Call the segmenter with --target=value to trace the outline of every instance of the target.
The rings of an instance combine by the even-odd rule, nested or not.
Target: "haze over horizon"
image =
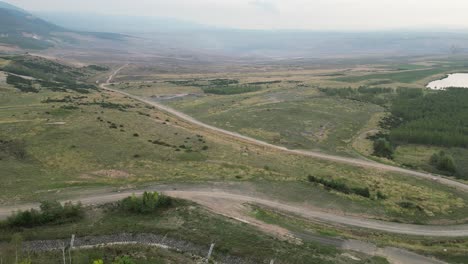
[[[337,30],[348,31],[429,29],[459,29],[468,28],[468,22],[465,11],[468,10],[468,2],[461,0],[448,0],[443,2],[435,0],[383,0],[379,1],[365,0],[320,0],[316,1],[298,0],[225,0],[221,1],[209,0],[175,0],[171,1],[157,0],[103,0],[99,1],[87,0],[76,1],[68,0],[7,0],[6,2],[33,12],[84,13],[125,16],[161,17],[193,22],[209,26],[240,29],[293,30]]]

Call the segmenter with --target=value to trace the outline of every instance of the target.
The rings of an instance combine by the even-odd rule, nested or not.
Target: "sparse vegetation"
[[[80,203],[76,204],[72,204],[71,202],[68,202],[63,205],[56,201],[45,201],[40,204],[40,210],[32,209],[25,211],[19,211],[15,213],[6,220],[6,224],[11,227],[30,227],[39,226],[47,224],[62,224],[68,222],[77,221],[83,217],[83,209]]]
[[[346,194],[353,194],[361,196],[366,198],[370,198],[371,196],[370,192],[368,187],[360,188],[362,187],[354,187],[350,188],[345,184],[332,179],[331,180],[327,180],[309,175],[308,177],[308,181],[312,183],[318,183],[322,185],[326,188],[327,188]],[[379,196],[383,197],[383,194]]]
[[[4,140],[0,139],[0,160],[8,158],[13,158],[19,160],[25,160],[28,156],[24,141],[16,140]]]
[[[202,88],[205,93],[220,95],[231,95],[247,93],[259,91],[261,89],[259,86],[245,85],[229,86],[225,85],[227,86],[214,86],[204,87]]]
[[[38,93],[39,91],[35,88],[32,85],[32,81],[30,80],[25,79],[15,75],[8,74],[7,79],[7,83],[14,86],[16,88],[23,92],[28,93],[28,92],[33,93]]]

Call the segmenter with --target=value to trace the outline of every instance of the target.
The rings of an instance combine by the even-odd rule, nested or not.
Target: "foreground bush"
[[[374,142],[374,155],[380,157],[384,157],[389,159],[393,159],[394,150],[391,144],[387,139],[383,138],[379,138],[375,141]]]
[[[339,192],[346,194],[355,194],[366,198],[370,198],[370,193],[369,188],[361,188],[357,187],[351,188],[346,185],[346,184],[333,180],[327,180],[309,175],[308,178],[309,182],[317,183],[322,184],[325,188],[332,189]]]
[[[445,171],[450,173],[454,173],[456,172],[456,168],[455,163],[452,156],[448,155],[443,151],[438,152],[440,153],[435,153],[431,158],[430,163],[435,166],[438,170]]]
[[[163,208],[167,208],[172,204],[172,200],[170,197],[162,195],[157,192],[144,192],[142,196],[140,197],[133,195],[122,200],[119,205],[123,210],[136,213],[146,214],[154,212],[158,209]]]
[[[81,203],[75,204],[68,202],[63,205],[56,201],[47,201],[42,203],[41,201],[40,210],[32,209],[25,211],[19,211],[15,213],[6,220],[7,225],[14,227],[29,227],[38,226],[51,223],[58,224],[68,222],[75,221],[83,217],[84,213]]]

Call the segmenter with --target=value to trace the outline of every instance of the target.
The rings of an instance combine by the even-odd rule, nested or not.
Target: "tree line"
[[[400,124],[392,128],[390,132],[390,140],[397,143],[409,143],[449,147],[468,147],[468,90],[452,88],[445,91],[431,92],[424,94],[420,89],[407,89],[399,91],[398,96],[392,105],[391,110],[392,115],[400,120]]]

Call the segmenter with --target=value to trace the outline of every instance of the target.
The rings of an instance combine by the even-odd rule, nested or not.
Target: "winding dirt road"
[[[150,188],[150,191],[158,191],[170,196],[193,201],[206,207],[216,213],[220,214],[245,222],[250,222],[242,218],[245,217],[235,208],[245,203],[263,206],[302,217],[306,219],[329,223],[333,223],[362,228],[377,230],[391,233],[435,237],[468,237],[468,225],[449,225],[445,226],[405,224],[367,219],[318,211],[306,206],[298,204],[293,204],[240,194],[235,194],[224,190],[220,190],[203,188],[187,188],[172,190],[171,186],[163,186],[159,187]],[[84,205],[92,205],[101,204],[118,201],[133,194],[139,195],[143,193],[143,189],[136,191],[129,191],[117,193],[109,193],[98,195],[79,198],[72,200],[72,202],[80,202]],[[0,219],[3,219],[10,215],[13,210],[26,210],[32,208],[38,208],[38,204],[25,204],[20,206],[4,207],[0,208]]]
[[[169,107],[147,99],[139,97],[123,91],[114,89],[108,87],[112,80],[118,73],[120,71],[128,65],[124,65],[113,72],[109,77],[106,82],[100,85],[101,88],[105,90],[121,94],[138,101],[155,107],[165,112],[191,123],[204,128],[242,141],[261,146],[286,152],[287,153],[311,157],[330,161],[354,165],[363,167],[372,168],[388,171],[396,172],[421,178],[438,182],[447,186],[453,187],[463,191],[468,191],[468,185],[460,182],[429,173],[420,172],[380,163],[368,160],[362,160],[358,159],[325,154],[323,153],[305,150],[295,150],[280,146],[275,145],[237,133],[209,125],[198,120],[188,115]]]

